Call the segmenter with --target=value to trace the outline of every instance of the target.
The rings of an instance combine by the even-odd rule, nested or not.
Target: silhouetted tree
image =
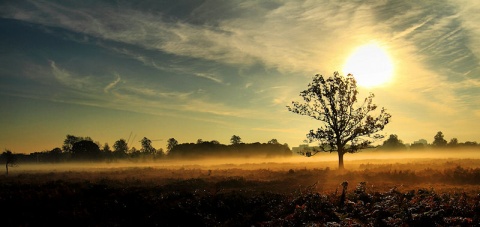
[[[233,135],[230,140],[231,144],[236,145],[236,144],[240,144],[241,143],[241,139],[240,136],[234,135]]]
[[[151,144],[153,142],[149,139],[145,137],[140,141],[141,143],[141,147],[142,145],[141,152],[142,152],[146,154],[153,154],[157,151],[156,150]]]
[[[468,146],[471,147],[476,146],[479,144],[475,141],[465,141],[467,142],[463,143],[464,146]]]
[[[113,146],[114,150],[113,152],[115,157],[117,158],[121,158],[125,157],[128,151],[128,147],[127,143],[125,139],[120,139],[116,141]]]
[[[376,133],[384,129],[385,125],[389,123],[391,116],[382,108],[378,116],[375,117],[369,114],[378,108],[372,101],[374,97],[372,93],[366,98],[360,107],[353,107],[357,100],[357,86],[354,77],[350,74],[345,77],[338,74],[338,72],[334,72],[333,76],[326,79],[321,75],[315,75],[312,82],[308,86],[307,90],[301,91],[300,96],[304,99],[305,103],[291,102],[293,106],[287,106],[288,110],[295,113],[308,116],[323,123],[321,127],[316,130],[312,130],[306,135],[310,142],[319,140],[320,150],[315,151],[314,155],[320,151],[329,152],[338,152],[339,164],[339,170],[344,168],[343,158],[344,154],[357,152],[361,149],[366,148],[373,142],[369,139],[379,139],[384,137]]]
[[[276,139],[272,139],[267,142],[269,144],[279,144],[278,140]]]
[[[402,141],[399,138],[398,140],[398,136],[394,134],[391,134],[387,140],[383,142],[382,148],[384,149],[395,150],[404,149],[406,148]]]
[[[109,145],[107,144],[109,143],[105,143],[101,151],[105,158],[109,161],[111,161],[113,158],[113,153]]]
[[[161,148],[159,148],[156,152],[155,158],[161,158],[165,156],[165,153],[163,149]]]
[[[107,144],[109,143],[105,143],[102,149],[102,152],[107,153],[111,153],[112,152],[109,145]]]
[[[16,165],[17,159],[15,155],[9,150],[6,150],[2,153],[1,158],[4,163],[5,161],[6,175],[10,174],[9,173],[9,167],[12,167]]]
[[[141,153],[141,152],[134,147],[132,147],[129,151],[130,157],[135,158],[139,157]]]
[[[59,148],[57,147],[48,152],[48,159],[52,162],[56,163],[60,161],[61,159],[62,154],[62,150]]]
[[[101,156],[101,152],[99,146],[94,142],[90,140],[84,140],[77,142],[73,145],[72,150],[72,157],[77,160],[99,160]]]
[[[167,142],[167,151],[170,152],[174,147],[178,145],[178,141],[176,139],[172,138],[170,138]]]
[[[451,147],[457,147],[458,145],[458,139],[456,138],[452,138],[448,144],[447,145]]]
[[[73,145],[77,142],[81,141],[82,139],[79,137],[73,136],[75,135],[69,135],[69,133],[66,137],[65,141],[64,139],[64,145],[63,143],[62,150],[65,152],[72,152]]]
[[[66,138],[64,141],[64,145],[63,143],[62,150],[65,152],[72,152],[73,146],[75,143],[83,140],[88,141],[93,141],[92,138],[88,137],[79,137],[72,135],[67,134]]]
[[[447,142],[444,138],[444,136],[442,132],[440,130],[434,137],[433,145],[436,147],[445,147],[447,144]]]

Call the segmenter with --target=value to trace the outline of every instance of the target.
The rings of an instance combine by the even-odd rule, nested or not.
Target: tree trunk
[[[344,159],[343,161],[344,152],[342,151],[338,151],[339,165],[339,170],[344,170]]]
[[[6,164],[6,175],[8,175],[8,161]]]

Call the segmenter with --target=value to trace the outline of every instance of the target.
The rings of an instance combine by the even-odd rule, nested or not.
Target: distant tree
[[[101,152],[99,146],[94,142],[90,140],[83,140],[78,142],[77,142],[73,145],[72,150],[72,157],[77,160],[91,160],[89,161],[95,160],[99,160],[101,156]]]
[[[436,147],[445,147],[447,144],[447,142],[444,138],[444,136],[442,132],[440,130],[434,137],[433,145]]]
[[[479,144],[475,141],[466,141],[466,142],[462,144],[465,146],[470,146],[471,147],[476,146]]]
[[[68,134],[65,139],[63,144],[62,149],[65,152],[72,152],[73,145],[77,142],[81,141],[82,139],[81,137],[77,137],[73,135],[70,135]]]
[[[107,144],[109,143],[105,143],[102,149],[102,153],[103,152],[107,154],[112,152],[109,145]]]
[[[101,151],[105,158],[109,161],[111,161],[112,158],[113,160],[113,153],[109,145],[107,144],[109,143],[105,143],[103,146]]]
[[[88,141],[92,141],[93,143],[93,139],[92,138],[87,136],[88,137],[78,137],[73,135],[67,134],[66,138],[64,141],[64,145],[63,143],[62,150],[65,152],[72,152],[73,146],[75,143],[83,140]]]
[[[59,162],[61,158],[62,154],[62,150],[59,148],[57,147],[48,152],[49,160],[55,163]]]
[[[145,137],[140,141],[141,143],[141,147],[142,145],[141,151],[142,153],[149,154],[155,154],[156,150],[151,144],[152,142],[151,140]]]
[[[167,151],[170,152],[174,147],[178,145],[178,141],[176,139],[172,138],[170,138],[167,142]]]
[[[402,141],[399,138],[398,140],[398,136],[394,134],[391,134],[389,138],[385,141],[383,143],[382,148],[384,149],[395,150],[404,149],[406,148]]]
[[[234,135],[233,135],[230,140],[231,144],[235,145],[238,144],[242,143],[240,136]]]
[[[353,76],[349,74],[345,77],[340,75],[338,72],[334,72],[333,76],[326,79],[321,75],[315,75],[312,82],[308,86],[307,90],[302,91],[300,95],[303,99],[305,103],[292,102],[292,106],[287,106],[288,110],[294,113],[308,116],[323,123],[321,127],[316,130],[311,130],[307,135],[309,142],[318,141],[320,150],[316,151],[313,155],[321,151],[326,152],[337,152],[339,161],[339,169],[343,169],[344,165],[343,158],[345,153],[355,153],[362,149],[367,148],[373,141],[370,139],[380,139],[384,136],[376,133],[382,130],[389,123],[391,116],[382,108],[377,116],[372,116],[371,113],[377,109],[377,105],[373,104],[374,95],[371,93],[358,108],[353,106],[357,101],[358,92],[356,82]]]
[[[426,145],[423,143],[414,143],[410,145],[410,149],[412,150],[416,150],[425,149]]]
[[[158,158],[166,156],[165,155],[165,153],[163,149],[161,148],[159,148],[156,152],[156,153],[155,157]]]
[[[17,161],[17,157],[9,150],[6,150],[2,153],[1,158],[4,163],[5,161],[6,175],[10,174],[9,173],[9,167],[13,167],[16,166]]]
[[[203,143],[203,140],[202,139],[198,139],[197,142],[197,144],[199,144]]]
[[[115,157],[120,158],[121,158],[125,157],[128,151],[128,147],[127,143],[125,139],[120,139],[116,141],[113,146],[114,150],[113,152]]]
[[[280,144],[277,139],[272,139],[267,142],[269,144]]]
[[[212,140],[211,142],[210,140],[210,143],[218,145],[220,144],[220,142],[216,140]]]
[[[128,152],[130,156],[130,157],[135,158],[139,157],[141,153],[142,152],[134,147],[132,147]]]
[[[451,147],[457,147],[458,145],[458,139],[456,138],[452,138],[448,144],[447,145]]]

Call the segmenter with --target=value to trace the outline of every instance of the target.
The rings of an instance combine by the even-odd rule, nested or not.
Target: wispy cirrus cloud
[[[105,93],[109,93],[121,80],[120,76],[117,74],[115,74],[116,78],[115,80],[110,83],[106,86],[105,85],[104,91]]]
[[[89,77],[76,77],[74,76],[69,72],[65,70],[58,67],[54,61],[50,61],[50,64],[53,76],[61,83],[69,87],[78,89],[82,89],[87,87],[90,85],[90,81]]]

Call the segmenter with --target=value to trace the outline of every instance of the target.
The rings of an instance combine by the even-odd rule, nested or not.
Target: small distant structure
[[[426,148],[428,144],[426,140],[425,139],[421,139],[417,141],[412,142],[414,143],[410,145],[410,149],[422,149]]]
[[[414,141],[413,144],[422,144],[426,146],[428,144],[426,140],[424,139],[419,139],[418,141]]]

